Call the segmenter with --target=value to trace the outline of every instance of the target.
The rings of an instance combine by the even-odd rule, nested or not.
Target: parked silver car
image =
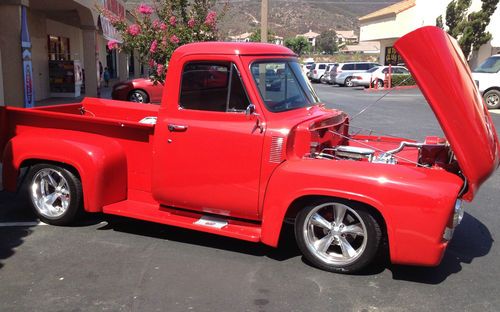
[[[327,66],[332,65],[331,63],[316,63],[312,65],[311,65],[310,73],[308,77],[309,77],[312,82],[319,82],[324,75],[325,75]]]
[[[338,66],[338,63],[333,63],[335,64],[329,64],[326,69],[325,72],[325,74],[321,77],[320,82],[322,83],[333,84],[330,73],[334,68],[334,67]]]
[[[330,80],[335,84],[342,86],[352,87],[353,85],[352,78],[354,73],[363,72],[377,66],[381,66],[379,64],[372,62],[347,62],[345,63],[341,63],[330,72]]]

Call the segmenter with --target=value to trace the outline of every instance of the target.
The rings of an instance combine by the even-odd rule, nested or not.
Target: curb
[[[375,92],[393,90],[405,90],[412,89],[416,89],[419,87],[416,85],[412,86],[399,86],[391,88],[382,88],[378,89],[370,88],[365,88],[364,91],[367,92]]]

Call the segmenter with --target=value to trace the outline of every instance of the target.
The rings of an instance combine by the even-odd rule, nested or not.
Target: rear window
[[[320,64],[319,67],[319,69],[325,69],[326,68],[326,64]]]

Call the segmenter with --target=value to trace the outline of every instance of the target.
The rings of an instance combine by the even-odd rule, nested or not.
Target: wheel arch
[[[280,208],[283,210],[268,208],[275,210],[270,213],[264,213],[262,225],[262,242],[269,245],[277,247],[283,223],[278,220],[290,221],[295,218],[298,212],[308,203],[323,199],[329,199],[353,206],[362,206],[374,214],[373,215],[380,224],[385,239],[389,242],[390,221],[389,216],[384,213],[383,205],[379,202],[371,198],[357,194],[349,193],[345,193],[333,190],[318,189],[316,190],[309,190],[298,195],[292,197]]]
[[[3,155],[3,182],[6,190],[14,192],[17,188],[17,181],[21,168],[41,163],[47,163],[64,167],[78,176],[82,184],[83,197],[85,210],[89,212],[100,212],[103,206],[117,201],[126,199],[127,193],[127,168],[125,155],[120,145],[110,139],[101,141],[90,135],[86,135],[63,140],[45,135],[21,135],[15,137],[8,142]],[[108,182],[109,176],[113,177],[113,183]],[[72,137],[61,134],[61,137]]]

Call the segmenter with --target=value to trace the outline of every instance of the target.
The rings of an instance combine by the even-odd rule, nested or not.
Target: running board
[[[174,226],[225,236],[253,242],[259,242],[261,231],[259,224],[221,217],[214,217],[195,212],[175,209],[161,206],[157,204],[153,204],[130,200],[127,200],[102,207],[104,213],[122,216]]]

